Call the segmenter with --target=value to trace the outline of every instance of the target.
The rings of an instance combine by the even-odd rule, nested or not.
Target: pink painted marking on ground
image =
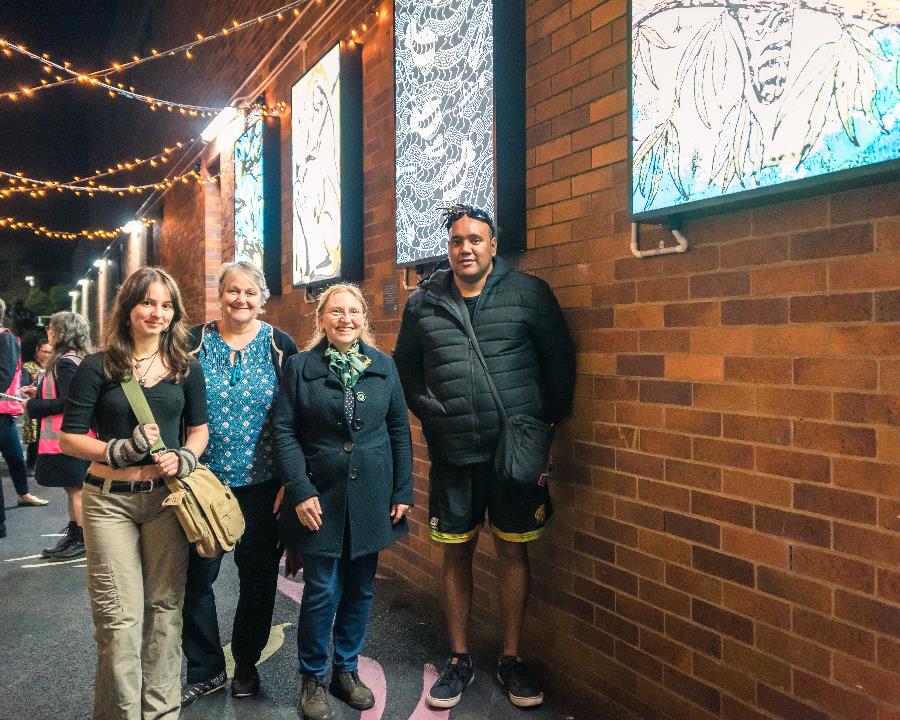
[[[448,720],[451,711],[445,710],[437,710],[428,706],[426,700],[427,694],[433,683],[437,680],[438,674],[437,670],[434,665],[426,664],[423,669],[423,687],[419,702],[408,720]]]
[[[301,601],[304,583],[291,580],[279,574],[277,580],[277,588],[284,594],[293,600],[299,605]]]
[[[368,657],[360,656],[358,667],[360,677],[365,684],[369,686],[375,696],[375,706],[361,713],[360,720],[381,720],[385,708],[387,696],[387,684],[385,675],[380,663]]]

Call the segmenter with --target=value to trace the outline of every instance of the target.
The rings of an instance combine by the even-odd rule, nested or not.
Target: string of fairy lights
[[[83,229],[77,232],[54,230],[49,229],[45,226],[39,225],[31,221],[20,220],[14,217],[0,217],[0,228],[14,230],[29,231],[36,235],[54,239],[75,240],[83,237],[89,240],[100,239],[116,239],[125,229],[124,225],[113,229]],[[148,227],[156,222],[152,218],[141,218],[139,222]]]
[[[24,86],[15,91],[0,92],[3,97],[13,100],[21,95],[29,96],[44,89],[80,82],[90,81],[104,76],[106,82],[110,84],[109,76],[161,58],[183,55],[188,60],[194,59],[191,51],[204,44],[261,24],[270,19],[282,21],[291,11],[295,16],[299,15],[298,7],[312,0],[295,0],[287,4],[271,11],[243,21],[232,20],[231,26],[209,34],[195,33],[197,39],[162,52],[152,49],[150,54],[142,57],[136,55],[129,61],[122,63],[115,62],[109,67],[91,72],[73,71],[71,62],[63,62],[61,66],[52,63],[49,54],[44,53],[39,56],[30,52],[22,45],[17,45],[0,39],[0,46],[5,54],[9,55],[13,52],[18,52],[44,65],[44,71],[52,75],[52,68],[58,69],[71,76],[67,79],[57,75],[52,83],[44,78],[39,85],[28,87]],[[314,0],[320,4],[324,0]]]
[[[96,193],[116,194],[123,197],[127,194],[138,194],[151,190],[161,190],[171,187],[179,182],[189,183],[192,179],[199,183],[204,179],[198,171],[193,169],[187,172],[164,178],[156,182],[123,186],[109,186],[102,184],[96,184],[92,181],[86,186],[48,181],[26,179],[27,185],[16,185],[0,190],[0,198],[5,198],[16,192],[25,192],[34,197],[44,197],[50,189],[60,192],[72,192],[77,196],[86,195],[93,198]],[[0,170],[0,177],[6,177],[12,184],[21,178],[15,175]]]
[[[102,88],[112,97],[123,97],[143,102],[152,110],[163,110],[193,117],[208,117],[217,115],[227,108],[188,104],[160,98],[139,92],[134,87],[112,82],[112,75],[161,58],[183,55],[191,61],[194,49],[209,42],[259,25],[270,20],[281,21],[290,14],[299,17],[298,7],[305,4],[322,4],[324,0],[294,0],[274,10],[244,21],[232,21],[231,26],[209,34],[196,33],[196,40],[162,52],[155,50],[143,57],[135,56],[128,62],[114,63],[110,67],[90,72],[76,71],[68,61],[56,62],[47,53],[37,54],[23,45],[0,39],[0,51],[8,57],[17,54],[41,64],[45,73],[52,76],[53,80],[42,79],[39,85],[23,86],[16,90],[0,91],[0,100],[18,101],[50,88],[73,84]],[[204,175],[196,168],[147,183],[110,185],[97,181],[118,173],[132,171],[144,166],[157,167],[168,164],[175,150],[191,148],[197,141],[194,137],[167,147],[152,156],[122,161],[85,177],[75,176],[69,181],[50,180],[29,177],[20,172],[0,171],[0,178],[6,178],[8,185],[0,188],[0,200],[17,195],[38,199],[46,197],[52,193],[67,193],[92,198],[98,194],[123,196],[151,191],[160,197],[173,187],[181,184],[219,182],[219,175]],[[51,229],[36,222],[9,216],[0,216],[0,229],[23,231],[53,239],[76,240],[80,238],[115,240],[128,230],[127,225],[111,229],[101,228],[67,231]],[[282,115],[288,104],[280,101],[269,106],[258,101],[230,107],[247,115],[254,113],[264,116]],[[343,41],[352,46],[370,29],[372,20],[377,20],[385,13],[375,5],[358,28],[353,26]],[[150,227],[155,221],[146,216],[134,221]]]
[[[40,84],[32,86],[20,86],[17,90],[0,91],[0,97],[14,102],[22,98],[29,98],[42,90],[63,85],[77,83],[88,86],[105,88],[111,97],[120,96],[146,103],[152,111],[160,109],[194,117],[211,117],[224,108],[189,104],[160,98],[139,92],[132,86],[126,87],[123,82],[114,83],[110,76],[160,58],[183,55],[188,61],[194,58],[192,50],[200,45],[261,24],[272,19],[282,21],[288,13],[299,14],[298,6],[313,0],[294,0],[286,5],[242,22],[234,20],[231,27],[208,35],[196,32],[196,40],[162,52],[154,50],[147,56],[134,56],[130,62],[115,63],[111,66],[100,70],[88,72],[73,69],[71,61],[53,61],[48,53],[39,54],[31,51],[24,45],[0,39],[0,52],[9,57],[16,53],[42,65],[45,73],[52,75],[55,70],[70,77],[66,78],[56,73],[53,82],[42,79]],[[318,4],[324,0],[314,0]]]

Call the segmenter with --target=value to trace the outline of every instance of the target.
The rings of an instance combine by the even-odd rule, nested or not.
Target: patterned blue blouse
[[[222,338],[214,325],[209,326],[203,340],[203,351],[198,355],[205,375],[209,423],[209,442],[201,460],[228,486],[235,487],[266,482],[273,477],[274,457],[271,434],[271,409],[278,386],[276,371],[272,364],[270,348],[272,328],[263,321],[260,331],[248,345],[235,353],[235,363],[231,364],[230,357],[233,350]]]

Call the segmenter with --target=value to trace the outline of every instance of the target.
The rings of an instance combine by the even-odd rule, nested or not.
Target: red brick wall
[[[900,499],[900,183],[690,221],[683,230],[692,245],[687,254],[637,260],[629,252],[627,137],[627,31],[624,0],[539,0],[527,3],[528,249],[517,265],[550,281],[564,307],[577,344],[579,373],[574,416],[560,428],[553,488],[557,514],[551,533],[532,550],[534,585],[525,634],[527,652],[648,718],[897,720],[900,716]],[[365,35],[365,281],[380,342],[391,348],[400,316],[381,309],[383,282],[402,278],[393,264],[393,165],[392,34],[389,20]],[[189,239],[203,225],[200,197],[183,190],[166,201],[163,260],[184,283],[191,307],[201,307],[204,258]],[[440,549],[427,540],[427,462],[421,435],[416,431],[416,502],[409,536],[384,555],[384,564],[437,595]],[[290,143],[288,118],[282,124],[283,297],[271,299],[267,318],[302,341],[309,331],[312,308],[290,285]],[[496,626],[495,572],[492,545],[484,537],[475,561],[475,615]],[[368,3],[346,1],[309,41],[310,64],[361,19]],[[256,37],[231,52],[231,84],[265,47]],[[271,98],[284,101],[302,69],[299,55],[266,89]],[[223,187],[225,258],[229,252],[229,190]],[[666,234],[645,227],[642,238],[649,248]]]

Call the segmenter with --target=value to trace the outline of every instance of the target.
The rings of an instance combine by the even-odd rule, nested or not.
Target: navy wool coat
[[[312,350],[302,352],[287,360],[273,414],[273,439],[277,462],[285,487],[280,523],[281,539],[311,556],[342,557],[344,540],[349,538],[351,559],[381,550],[408,531],[406,518],[392,526],[389,512],[392,504],[413,505],[412,448],[407,409],[397,370],[390,357],[360,342],[360,351],[373,361],[352,390],[357,398],[353,422],[346,421],[343,386],[335,374],[329,370],[324,341]],[[317,495],[323,512],[322,525],[318,531],[310,531],[299,522],[295,510],[296,504]],[[349,530],[345,535],[345,524],[349,520]]]

